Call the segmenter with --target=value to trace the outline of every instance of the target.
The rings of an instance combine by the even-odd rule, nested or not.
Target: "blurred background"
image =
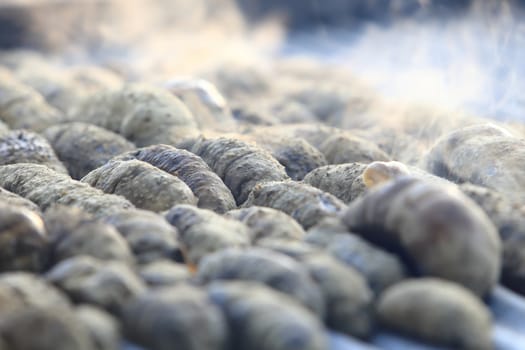
[[[388,98],[400,101],[431,103],[501,120],[522,120],[525,103],[525,67],[523,1],[515,0],[223,0],[0,0],[0,48],[7,51],[16,48],[36,49],[65,64],[92,62],[123,70],[132,77],[147,76],[167,79],[175,75],[192,74],[219,62],[265,65],[281,58],[305,57],[333,67],[345,68]]]

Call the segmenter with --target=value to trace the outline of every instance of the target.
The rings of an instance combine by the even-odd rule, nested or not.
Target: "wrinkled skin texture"
[[[205,293],[198,288],[185,285],[169,287],[151,291],[130,301],[125,309],[123,317],[123,325],[125,334],[132,340],[152,350],[172,350],[176,344],[177,349],[192,350],[206,350],[210,349],[225,350],[229,349],[229,332],[226,326],[223,316],[218,308],[209,301]]]
[[[326,324],[333,329],[357,337],[366,337],[371,333],[373,324],[372,307],[373,295],[364,278],[355,270],[347,266],[328,255],[320,254],[306,257],[300,260],[307,268],[311,276],[320,288],[324,296],[326,305]]]
[[[373,292],[368,286],[366,281],[357,270],[333,257],[328,253],[323,252],[317,247],[302,241],[279,239],[263,239],[257,245],[292,257],[305,267],[314,281],[320,289],[326,306],[326,314],[324,320],[327,326],[334,330],[356,337],[366,338],[372,330],[373,322],[372,302],[373,298]]]
[[[145,291],[145,286],[138,276],[128,266],[116,261],[110,262],[105,262],[86,256],[78,256],[62,261],[51,269],[46,275],[47,280],[61,289],[76,303],[88,303],[104,309],[117,315],[121,313],[127,301],[141,294]]]
[[[502,284],[525,296],[525,209],[520,205],[506,199],[499,193],[490,189],[466,183],[459,186],[462,191],[479,205],[489,217],[498,229],[503,246],[502,269]]]
[[[238,205],[242,204],[248,197],[249,194],[257,184],[272,181],[280,181],[288,178],[283,166],[266,151],[254,145],[239,140],[226,138],[208,139],[201,138],[196,141],[189,150],[198,155],[205,161],[216,174],[220,176],[235,198]]]
[[[439,277],[460,283],[481,297],[488,294],[498,281],[501,267],[501,243],[495,227],[483,211],[472,201],[453,186],[444,186],[409,177],[400,177],[381,186],[375,187],[363,197],[353,202],[341,217],[350,230],[360,233],[365,238],[387,249],[397,252],[411,268],[414,273]]]
[[[375,295],[380,295],[384,290],[390,286],[400,282],[407,277],[407,273],[403,264],[397,256],[386,251],[368,242],[355,234],[349,232],[345,225],[338,218],[329,218],[324,220],[317,225],[308,230],[304,240],[309,243],[324,249],[325,251],[344,264],[358,271],[366,280],[369,286]]]
[[[291,217],[281,211],[272,208],[252,206],[252,207],[229,211],[225,216],[231,218],[235,219],[245,224],[251,229],[253,242],[261,239],[268,238],[301,239],[305,234],[303,228]]]
[[[279,138],[272,135],[256,135],[254,138],[257,144],[271,153],[274,158],[285,167],[287,175],[294,180],[298,181],[302,180],[307,173],[319,167],[327,164],[327,160],[323,154],[309,143],[303,139],[286,137]]]
[[[53,149],[45,138],[36,133],[24,130],[13,130],[0,137],[0,165],[20,163],[32,163],[45,165],[57,172],[67,174],[68,173],[65,167],[59,160]]]
[[[327,343],[322,326],[310,313],[286,295],[255,283],[239,282],[215,282],[209,288],[209,295],[211,300],[223,310],[231,331],[233,350],[251,349],[256,350],[319,350],[327,348]]]
[[[120,234],[124,237],[132,251],[135,259],[140,264],[147,263],[153,261],[165,259],[181,259],[178,238],[178,231],[166,221],[164,217],[149,211],[135,209],[133,210],[123,210],[102,218],[103,221],[115,227]]]
[[[140,147],[162,143],[169,144],[176,144],[182,140],[197,135],[197,125],[191,113],[181,101],[166,90],[139,84],[131,84],[115,90],[97,92],[71,111],[72,118],[77,121],[91,123],[120,134]]]
[[[215,211],[219,213],[223,213],[231,209],[235,208],[235,201],[230,191],[222,181],[199,156],[185,150],[166,145],[154,145],[124,154],[117,158],[123,160],[135,159],[146,162],[154,166],[179,178],[187,184],[198,199],[197,204],[199,208],[208,209]]]
[[[349,163],[347,164],[343,164],[331,165],[320,167],[308,173],[304,178],[304,182],[323,191],[331,194],[335,196],[345,203],[349,203],[364,193],[366,189],[362,175],[367,165],[360,163]]]
[[[217,280],[239,280],[254,281],[265,284],[277,290],[287,294],[311,310],[322,319],[325,313],[325,307],[321,292],[304,268],[290,257],[261,248],[251,248],[246,250],[228,249],[208,255],[201,261],[197,274],[197,278],[205,283]]]
[[[463,128],[446,135],[437,141],[426,157],[425,162],[425,168],[432,173],[458,183],[468,182],[497,190],[510,200],[522,201],[522,192],[525,188],[525,174],[521,165],[525,163],[525,141],[514,136],[504,129],[491,124],[482,124]]]
[[[5,204],[18,207],[22,207],[26,209],[30,210],[38,214],[40,211],[39,207],[34,203],[16,194],[6,190],[0,187],[0,201]]]
[[[493,349],[491,337],[491,319],[489,311],[476,296],[461,286],[443,280],[426,278],[403,282],[388,289],[381,297],[377,306],[379,319],[385,325],[396,330],[430,341],[457,349],[488,350]]]
[[[102,191],[93,188],[87,184],[72,179],[66,175],[58,173],[43,165],[29,164],[26,163],[10,165],[0,166],[0,186],[33,202],[39,206],[41,210],[45,210],[53,205],[61,204],[64,205],[76,206],[94,215],[99,216],[119,210],[133,208],[132,204],[122,197],[103,193]]]
[[[38,132],[49,126],[59,123],[64,119],[62,114],[57,110],[46,103],[44,99],[39,93],[15,79],[9,72],[0,69],[0,119],[12,129],[27,129]]]
[[[134,261],[131,251],[126,241],[114,227],[94,218],[77,208],[63,207],[53,207],[44,214],[45,225],[48,232],[49,248],[49,263],[53,265],[61,261],[74,256],[85,255],[106,261],[116,260],[131,265]]]
[[[306,229],[310,228],[320,221],[324,217],[336,216],[340,211],[345,209],[346,205],[334,196],[309,185],[290,181],[285,181],[281,182],[269,182],[257,185],[248,198],[242,207],[259,206],[268,207],[282,211],[291,216]]]
[[[367,163],[378,160],[379,161],[386,161],[390,159],[388,155],[384,152],[376,145],[369,141],[360,138],[345,134],[340,135],[336,135],[329,138],[320,145],[320,150],[325,156],[328,164],[338,164],[359,162],[363,163]]]
[[[43,133],[57,154],[59,159],[65,164],[70,175],[75,179],[80,179],[93,170],[103,165],[114,157],[120,154],[134,149],[134,145],[121,136],[110,131],[94,125],[83,123],[65,123],[47,128]]]
[[[241,247],[245,247],[249,246],[252,234],[247,226],[242,223],[235,220],[223,217],[211,211],[187,205],[180,205],[172,208],[166,215],[167,221],[177,228],[180,234],[180,239],[183,249],[184,261],[191,267],[196,266],[202,258],[209,254],[226,248]]]
[[[107,193],[121,195],[125,197],[138,208],[159,212],[166,210],[177,204],[195,204],[197,200],[187,185],[179,179],[145,162],[137,160],[131,160],[127,161],[111,161],[87,174],[81,181],[86,183]]]

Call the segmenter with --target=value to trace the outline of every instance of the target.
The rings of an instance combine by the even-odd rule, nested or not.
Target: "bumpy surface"
[[[244,282],[215,282],[209,288],[209,298],[224,311],[231,331],[232,341],[232,349],[239,350],[248,348],[258,350],[268,349],[273,350],[320,350],[326,348],[327,343],[320,324],[311,314],[287,296],[260,285]]]
[[[257,144],[271,153],[274,158],[285,167],[286,173],[294,180],[301,181],[307,173],[314,169],[327,164],[327,160],[323,154],[305,140],[301,138],[284,137],[280,138],[275,138],[274,136],[262,135],[255,135],[254,138]]]
[[[146,162],[179,178],[189,186],[198,200],[197,205],[201,208],[213,210],[219,213],[223,213],[231,209],[235,208],[235,201],[230,191],[219,178],[200,157],[190,152],[167,145],[157,145],[143,148],[124,154],[117,158],[124,160],[135,159]]]
[[[333,218],[329,218],[322,221],[317,225],[310,229],[304,239],[307,242],[322,248],[343,263],[357,270],[366,279],[369,286],[375,294],[379,295],[388,287],[399,282],[408,276],[404,265],[398,257],[393,254],[383,250],[379,247],[368,242],[355,234],[349,233],[344,224],[337,219]]]
[[[232,349],[250,349],[292,350],[298,348],[312,350],[324,349],[327,343],[320,324],[311,314],[299,306],[296,302],[285,295],[259,285],[245,282],[216,283],[209,287],[210,299],[222,309],[225,313],[232,331]],[[274,316],[277,311],[280,317]]]
[[[59,160],[50,144],[39,134],[23,130],[13,130],[0,137],[0,165],[19,163],[32,163],[45,165],[58,172],[66,174],[68,173],[64,165]]]
[[[177,230],[166,221],[162,216],[149,211],[134,209],[118,211],[101,219],[115,228],[124,237],[132,251],[137,262],[141,263],[145,263],[166,258],[171,259],[176,259],[180,258],[180,251]]]
[[[515,47],[525,26],[520,23],[500,36],[497,30],[523,15],[512,5],[516,2],[385,0],[267,0],[177,0],[97,1],[7,0],[7,8],[29,13],[28,17],[6,15],[6,1],[0,0],[0,39],[18,40],[14,29],[29,29],[46,53],[22,49],[0,50],[0,350],[267,350],[426,349],[440,346],[452,349],[519,349],[525,342],[525,301],[509,290],[525,295],[524,127],[522,121],[504,122],[506,106],[518,113],[521,68],[505,64]],[[319,20],[330,24],[333,11],[359,12],[343,18],[367,17],[383,8],[393,12],[383,27],[370,23],[353,33],[355,21],[341,32],[287,33],[281,30],[315,8]],[[462,12],[442,24],[436,21],[439,8],[460,2],[473,4],[467,18],[475,23],[475,38],[485,29],[492,35],[482,36],[483,60],[469,60],[478,50],[465,49]],[[239,18],[237,4],[257,3],[263,7],[294,8],[298,13],[278,14],[260,27]],[[451,79],[435,84],[435,72],[453,68],[455,88],[441,90]],[[433,55],[441,43],[426,36],[448,31],[446,55]],[[495,19],[488,28],[477,25],[487,10]],[[457,83],[465,73],[480,95]],[[458,53],[466,57],[457,71],[448,61]],[[425,45],[404,38],[405,32],[422,34]],[[425,8],[414,22],[402,17],[405,12]],[[445,105],[468,102],[471,113]],[[382,49],[371,52],[365,46],[368,38]],[[496,38],[497,58],[485,45]],[[400,93],[397,89],[416,94],[417,103]],[[461,37],[461,51],[447,44]],[[477,112],[501,118],[491,122]],[[480,78],[496,74],[498,83]],[[401,48],[402,60],[390,59]],[[427,101],[428,87],[436,105]],[[62,46],[67,36],[74,46]]]
[[[195,350],[204,350],[211,349],[224,350],[229,349],[229,331],[219,310],[207,297],[203,291],[197,288],[188,286],[176,286],[150,292],[134,299],[127,305],[124,311],[124,331],[132,340],[153,350],[172,350],[175,343],[180,349]]]
[[[498,281],[501,267],[501,243],[495,227],[483,211],[457,189],[453,187],[436,185],[416,178],[402,177],[375,188],[363,197],[352,203],[342,216],[344,221],[350,229],[360,233],[363,237],[384,247],[399,253],[416,273],[441,277],[462,284],[480,296],[489,293]]]
[[[235,139],[221,138],[215,139],[200,139],[195,142],[190,150],[201,157],[223,180],[234,196],[238,205],[242,204],[257,184],[272,181],[280,181],[288,178],[283,166],[274,158],[268,153],[259,147]]]
[[[59,204],[79,207],[83,209],[87,212],[98,216],[118,210],[131,208],[134,206],[124,198],[119,196],[106,194],[86,184],[72,179],[66,175],[58,173],[45,166],[41,165],[23,163],[19,164],[0,166],[0,186],[29,200],[36,203],[43,211],[53,205]]]
[[[172,208],[166,215],[167,220],[180,231],[180,241],[183,247],[183,254],[186,262],[191,265],[196,265],[203,258],[210,253],[228,248],[237,247],[245,247],[249,246],[252,234],[247,226],[235,220],[223,217],[211,211],[186,205],[180,205]]]
[[[116,90],[98,92],[85,100],[70,112],[73,120],[91,123],[120,134],[140,147],[159,143],[174,144],[197,133],[196,123],[187,107],[177,98],[165,90],[146,85],[132,84]]]
[[[335,216],[346,207],[341,201],[334,196],[311,186],[305,184],[289,181],[281,182],[269,182],[258,185],[254,188],[243,207],[258,206],[264,206],[283,211],[292,217],[306,229],[314,225],[325,217]]]
[[[60,160],[65,164],[70,175],[75,179],[80,179],[93,170],[103,165],[112,158],[127,151],[134,149],[134,145],[119,135],[97,126],[83,123],[63,123],[46,129],[43,134],[52,146]]]
[[[145,285],[130,267],[119,262],[104,262],[97,259],[86,256],[77,256],[63,261],[55,266],[46,275],[47,280],[61,289],[75,302],[92,304],[116,314],[120,314],[128,301],[141,294],[145,291]]]
[[[325,307],[321,292],[304,268],[298,263],[286,256],[264,249],[253,248],[246,250],[229,249],[206,256],[199,266],[197,277],[203,281],[208,282],[216,280],[244,280],[260,282],[289,295],[307,307],[322,318],[325,312]]]
[[[116,260],[128,264],[132,264],[134,259],[126,241],[114,227],[95,219],[90,215],[85,213],[78,208],[62,207],[57,206],[50,209],[44,214],[44,218],[49,242],[48,253],[49,264],[52,265],[71,257],[85,255],[106,261]]]
[[[64,116],[57,110],[49,105],[39,93],[19,81],[8,71],[0,69],[0,119],[11,128],[16,129],[29,129],[35,131],[41,131],[47,127],[61,122]]]
[[[483,124],[464,128],[443,136],[430,151],[426,159],[426,169],[435,174],[456,182],[469,182],[499,191],[512,200],[522,201],[522,192],[525,187],[522,165],[525,160],[525,141],[513,135],[508,131],[493,124]]]
[[[143,209],[159,212],[166,210],[177,204],[195,204],[197,200],[187,185],[176,177],[171,175],[144,162],[136,160],[130,160],[128,161],[111,161],[87,174],[81,181],[86,183],[107,193],[122,195],[137,207]]]
[[[492,349],[491,338],[490,315],[485,306],[472,294],[467,290],[452,283],[436,279],[422,279],[404,282],[390,288],[382,296],[378,304],[378,314],[381,322],[390,327],[416,336],[459,349]]]
[[[361,195],[365,191],[365,187],[362,175],[367,165],[360,163],[349,163],[347,164],[331,165],[320,167],[308,173],[304,178],[304,182],[310,185],[335,196],[345,203],[349,203]]]
[[[305,233],[301,226],[290,216],[278,210],[272,208],[252,206],[248,208],[233,210],[227,213],[226,216],[240,221],[248,226],[251,230],[252,240],[255,241],[269,237],[274,238],[278,238],[299,239],[303,237]]]

